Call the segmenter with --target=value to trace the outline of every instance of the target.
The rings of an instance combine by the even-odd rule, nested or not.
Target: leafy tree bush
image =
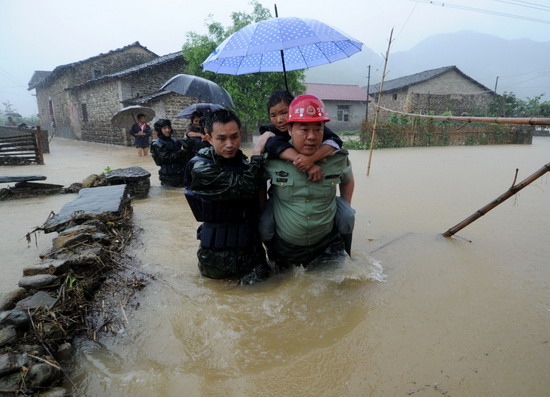
[[[186,73],[201,76],[217,83],[227,90],[235,103],[236,109],[246,129],[254,129],[263,122],[268,120],[266,104],[270,94],[277,89],[285,89],[283,73],[259,73],[235,76],[202,71],[202,63],[223,40],[244,26],[271,18],[271,12],[256,1],[252,2],[253,10],[250,14],[243,12],[235,12],[231,14],[233,26],[224,27],[218,22],[207,20],[208,28],[208,35],[199,35],[192,32],[187,34],[187,42],[183,45],[182,54],[187,62]],[[289,90],[295,95],[305,92],[305,87],[301,82],[304,78],[304,71],[292,71],[287,73]]]
[[[527,98],[524,100],[517,98],[514,93],[505,92],[500,97],[496,98],[491,104],[489,110],[489,115],[495,117],[540,117],[545,118],[550,117],[550,101],[541,102],[542,94],[531,98]]]

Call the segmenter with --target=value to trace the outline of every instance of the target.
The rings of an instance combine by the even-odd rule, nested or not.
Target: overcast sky
[[[249,0],[51,0],[0,0],[0,109],[4,109],[3,103],[8,101],[23,115],[35,114],[37,110],[34,92],[26,89],[34,70],[51,71],[57,66],[82,60],[138,41],[156,54],[163,55],[180,50],[188,31],[205,34],[208,17],[227,26],[231,24],[230,14],[234,11],[252,12]],[[268,1],[259,2],[273,13],[276,3],[280,17],[296,16],[317,19],[341,30],[361,41],[377,53],[385,53],[390,31],[394,27],[393,52],[409,49],[431,35],[467,30],[472,30],[509,39],[528,38],[537,41],[550,41],[550,0],[452,0],[443,6],[437,1],[392,0],[286,0]]]

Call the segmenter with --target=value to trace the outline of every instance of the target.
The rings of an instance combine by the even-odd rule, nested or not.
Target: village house
[[[147,106],[152,104],[158,118],[165,117],[177,121],[173,127],[183,129],[186,122],[174,118],[183,108],[193,102],[191,98],[159,90],[163,83],[175,75],[184,72],[186,62],[180,52],[159,56],[136,42],[130,45],[81,61],[59,66],[50,72],[36,71],[29,82],[29,90],[36,89],[36,94],[41,128],[48,129],[50,136],[54,135],[81,140],[122,145],[133,144],[133,139],[127,135],[127,129],[116,128],[112,126],[110,120],[120,109],[133,101],[140,101]]]
[[[310,83],[305,83],[306,89],[306,93],[319,97],[324,103],[328,114],[331,119],[330,128],[335,131],[359,130],[361,122],[366,118],[367,92],[357,85],[332,84]]]
[[[498,95],[493,91],[465,74],[455,66],[447,66],[410,75],[391,80],[384,81],[380,102],[381,106],[389,109],[403,112],[423,114],[442,114],[450,111],[454,116],[466,115],[486,116],[490,105]],[[381,83],[369,87],[371,95],[378,101],[378,94]],[[369,121],[374,115],[376,110],[373,103],[369,108]],[[387,112],[380,112],[379,120],[384,120],[391,115]]]

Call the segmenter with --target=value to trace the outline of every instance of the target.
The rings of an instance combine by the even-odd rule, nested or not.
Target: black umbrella
[[[121,128],[126,128],[137,122],[137,114],[145,114],[145,121],[148,122],[152,120],[155,116],[155,112],[152,108],[137,105],[133,105],[124,108],[119,111],[112,117],[111,122],[113,126]]]
[[[184,74],[178,74],[166,82],[160,89],[174,92],[186,96],[196,98],[203,102],[208,102],[234,108],[235,106],[229,93],[223,88],[217,84],[209,80],[196,76]]]
[[[175,117],[180,118],[190,119],[194,112],[200,112],[203,116],[208,113],[223,109],[225,108],[221,105],[209,103],[197,103],[191,105],[187,107]]]

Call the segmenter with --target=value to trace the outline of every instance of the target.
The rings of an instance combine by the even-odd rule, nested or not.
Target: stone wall
[[[87,141],[120,145],[133,145],[134,139],[127,133],[131,125],[124,128],[115,128],[110,121],[114,114],[124,107],[123,101],[157,91],[165,82],[176,74],[182,73],[184,66],[184,58],[178,58],[177,60],[145,69],[119,79],[112,79],[96,83],[72,91],[71,102],[76,104],[78,121],[81,131],[81,139]],[[143,105],[152,107],[156,113],[156,118],[170,118],[174,123],[174,129],[179,130],[187,126],[187,121],[180,121],[174,117],[185,107],[192,102],[190,98],[175,94],[168,94]],[[86,105],[87,121],[85,119],[83,112],[83,105]]]
[[[110,120],[121,106],[119,96],[119,85],[117,80],[108,80],[108,81],[96,84],[91,87],[73,92],[72,98],[74,103],[78,104],[78,119],[82,133],[80,138],[86,141],[121,145],[126,143],[125,136],[119,129],[113,127]],[[86,109],[86,117],[84,117],[83,110],[84,105]]]
[[[365,103],[353,101],[336,101],[324,100],[328,116],[331,120],[329,126],[334,132],[343,131],[358,130],[362,121],[365,119]],[[349,121],[338,121],[338,105],[349,105]]]
[[[47,129],[57,136],[74,139],[78,138],[72,128],[71,117],[72,110],[70,104],[68,92],[65,89],[69,83],[69,76],[62,76],[51,84],[47,89],[39,88],[36,89],[38,110],[39,111],[40,125],[42,129]],[[50,106],[49,103],[50,101],[53,109],[53,118],[49,110]]]
[[[83,139],[80,121],[82,111],[80,103],[74,101],[73,96],[65,89],[75,85],[80,84],[99,76],[116,72],[144,63],[158,57],[141,46],[132,46],[122,50],[95,57],[85,61],[79,62],[63,68],[56,72],[57,76],[45,86],[36,87],[36,94],[41,128],[50,130],[51,135],[74,139]],[[54,114],[50,114],[50,99]]]
[[[171,93],[164,96],[153,102],[153,101],[148,105],[154,109],[156,114],[156,119],[164,118],[167,119],[171,119],[173,131],[173,136],[179,138],[183,138],[188,129],[190,119],[179,119],[174,116],[178,115],[185,108],[193,103],[196,103],[196,99],[184,96],[175,93]]]
[[[490,105],[494,97],[488,93],[472,94],[432,94],[412,93],[410,96],[410,107],[414,113],[427,114],[431,112],[434,114],[442,114],[448,112],[456,116],[466,115],[487,116]]]
[[[145,69],[125,77],[124,82],[130,86],[130,96],[121,97],[122,100],[144,96],[159,91],[161,86],[167,81],[175,75],[180,74],[185,72],[185,62],[182,56],[176,59],[176,60]]]

